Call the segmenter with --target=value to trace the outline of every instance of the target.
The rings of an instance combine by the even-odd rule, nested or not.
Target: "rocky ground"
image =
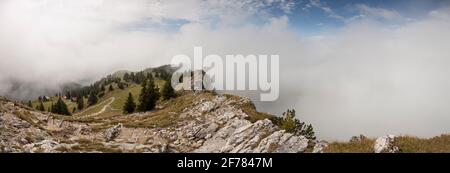
[[[71,152],[139,152],[162,153],[196,152],[205,153],[269,153],[276,152],[287,153],[322,152],[327,143],[307,139],[302,136],[295,136],[280,129],[261,114],[256,112],[249,99],[233,96],[219,95],[203,92],[197,93],[191,92],[171,101],[161,103],[156,111],[126,115],[112,115],[97,117],[60,116],[44,112],[38,112],[20,104],[1,98],[0,103],[0,152],[43,152],[48,153]]]

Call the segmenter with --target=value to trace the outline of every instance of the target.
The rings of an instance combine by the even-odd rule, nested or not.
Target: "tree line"
[[[71,114],[66,103],[63,101],[62,96],[63,97],[76,103],[76,107],[73,108],[72,113],[78,110],[82,110],[90,106],[97,104],[99,99],[104,96],[106,92],[111,92],[116,89],[114,84],[118,87],[116,88],[122,90],[126,88],[132,83],[139,84],[143,87],[138,98],[139,100],[139,104],[134,103],[133,97],[130,93],[126,103],[124,106],[124,113],[132,113],[137,111],[142,112],[153,110],[156,106],[156,102],[162,97],[164,99],[169,99],[175,96],[175,92],[171,86],[169,81],[171,76],[170,72],[161,68],[156,68],[149,72],[144,71],[125,73],[122,78],[113,75],[109,75],[90,85],[80,88],[63,91],[64,95],[60,93],[54,95],[59,99],[53,104],[52,98],[47,96],[38,96],[38,105],[36,105],[35,109],[41,111],[46,111],[58,114],[67,115]],[[162,79],[167,81],[163,87],[160,94],[159,88],[155,87],[154,78]],[[46,109],[43,102],[52,101],[51,105]],[[29,107],[33,107],[32,103],[30,100],[27,104]]]
[[[136,111],[141,112],[151,111],[151,110],[155,109],[157,101],[162,97],[163,100],[167,100],[175,97],[176,95],[175,91],[172,87],[170,81],[166,80],[161,91],[160,90],[155,84],[154,81],[152,77],[151,77],[142,81],[141,85],[142,87],[141,91],[138,98],[139,104],[135,104],[134,98],[130,91],[126,102],[123,107],[123,113],[128,114],[136,112]]]

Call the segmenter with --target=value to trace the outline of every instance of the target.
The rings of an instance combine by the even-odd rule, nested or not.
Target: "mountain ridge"
[[[176,152],[296,152],[305,152],[310,146],[311,140],[285,132],[275,125],[267,118],[257,117],[261,115],[248,113],[244,108],[251,105],[251,101],[247,98],[241,98],[237,96],[225,95],[218,95],[208,92],[186,92],[178,98],[162,103],[158,109],[154,111],[127,115],[108,115],[91,117],[77,116],[63,116],[45,112],[38,112],[19,103],[15,103],[4,98],[0,99],[1,125],[0,145],[1,152]]]

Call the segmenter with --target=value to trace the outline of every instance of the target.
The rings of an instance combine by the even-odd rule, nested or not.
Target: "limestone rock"
[[[123,126],[120,122],[119,124],[113,127],[106,130],[105,133],[105,138],[106,142],[108,142],[112,141],[118,137],[122,129]]]
[[[35,153],[36,152],[49,153],[56,152],[55,149],[59,144],[59,143],[52,140],[43,140],[43,141],[36,143],[28,144],[23,147],[29,152]]]
[[[317,142],[314,147],[312,153],[323,153],[325,148],[329,145],[328,144],[326,141],[319,141],[321,142]]]
[[[388,135],[381,137],[377,138],[374,145],[374,149],[375,153],[395,153],[399,152],[399,149],[396,145],[395,147],[395,142],[396,136],[394,135]]]
[[[0,152],[43,152],[47,153],[62,152],[113,152],[136,153],[144,152],[155,153],[185,153],[189,152],[206,153],[263,153],[267,152],[284,153],[298,153],[305,152],[309,142],[304,136],[297,136],[282,130],[268,119],[259,120],[255,122],[249,122],[248,117],[253,116],[246,113],[241,105],[247,106],[252,103],[249,98],[242,98],[233,96],[211,95],[205,96],[203,91],[189,94],[189,100],[183,100],[183,104],[190,105],[184,108],[171,110],[166,112],[158,110],[121,116],[100,117],[92,116],[76,116],[69,118],[64,118],[50,113],[34,111],[0,98]],[[109,127],[112,122],[118,122],[127,123],[127,128],[120,123],[103,131],[99,130],[105,127]],[[173,105],[161,105],[160,109],[165,109]]]

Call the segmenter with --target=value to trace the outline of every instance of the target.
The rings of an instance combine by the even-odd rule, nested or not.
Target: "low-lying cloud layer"
[[[289,108],[296,108],[300,118],[314,125],[319,137],[329,139],[346,139],[353,135],[363,134],[377,136],[389,133],[429,136],[450,132],[450,80],[447,76],[450,63],[450,13],[448,8],[438,9],[419,19],[408,21],[399,25],[383,24],[374,14],[401,20],[399,14],[365,6],[359,6],[365,16],[346,20],[345,26],[323,32],[319,35],[304,35],[289,24],[289,17],[282,15],[272,15],[263,9],[273,6],[289,14],[293,5],[291,1],[204,1],[169,1],[165,2],[141,0],[127,2],[111,1],[82,0],[70,2],[55,0],[48,1],[32,0],[0,1],[0,95],[15,95],[24,99],[29,88],[39,91],[57,87],[64,82],[87,80],[93,80],[120,69],[136,70],[169,63],[174,55],[181,54],[193,55],[193,46],[203,46],[204,54],[279,54],[281,66],[281,96],[277,102],[258,103],[259,109],[279,114]],[[24,83],[28,86],[11,94],[13,83]]]

